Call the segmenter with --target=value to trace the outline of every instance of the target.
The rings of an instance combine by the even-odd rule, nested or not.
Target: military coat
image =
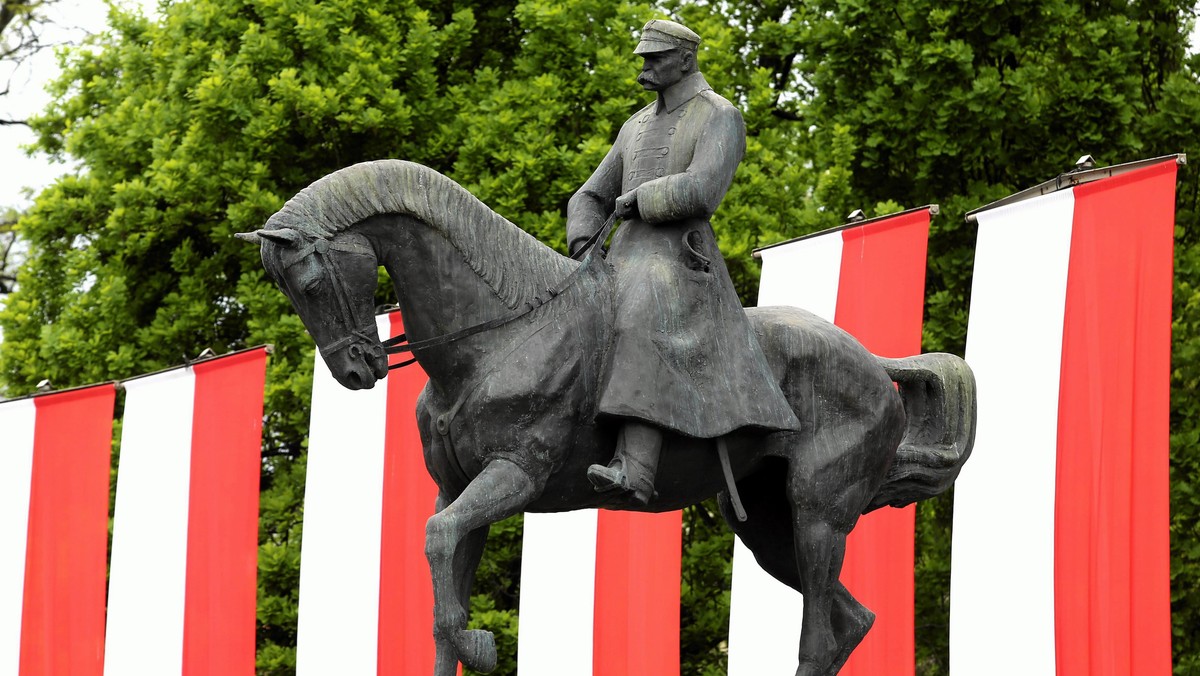
[[[796,429],[800,425],[773,378],[735,291],[709,221],[729,187],[745,151],[745,129],[739,110],[712,90],[698,71],[660,93],[658,99],[628,119],[602,163],[568,203],[567,235],[572,249],[582,244],[614,211],[616,198],[636,188],[638,217],[625,221],[614,235],[607,259],[615,269],[617,314],[611,365],[599,395],[598,414],[641,420],[690,437],[713,438],[744,427],[766,430]]]

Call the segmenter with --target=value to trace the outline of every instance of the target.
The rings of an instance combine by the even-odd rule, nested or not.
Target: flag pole
[[[194,366],[201,363],[234,356],[259,350],[264,350],[268,356],[273,354],[275,349],[274,344],[260,344],[255,346],[235,350],[219,355],[215,354],[211,349],[207,349],[194,359],[187,360],[184,356],[185,363],[168,367],[155,371],[112,381],[116,384],[118,390],[123,389],[124,384],[134,381]]]
[[[1186,154],[1178,153],[1164,156],[1098,168],[1077,169],[1060,175],[1055,178],[968,212],[964,219],[969,223],[976,224],[978,214],[1000,207],[1016,203],[1086,183],[1115,176],[1164,162],[1173,161],[1180,165],[1186,165]],[[1090,160],[1090,156],[1084,156],[1079,163]]]
[[[927,211],[932,216],[938,215],[941,207],[937,204],[929,204],[923,206],[866,219],[861,218],[862,210],[856,210],[848,216],[848,222],[842,225],[757,248],[751,251],[753,257],[762,260],[761,252],[765,250],[820,236],[893,218],[909,214]]]

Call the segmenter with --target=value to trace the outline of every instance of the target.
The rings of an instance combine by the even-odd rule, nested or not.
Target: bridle
[[[616,217],[615,213],[570,257],[575,260],[583,259],[583,263],[578,266],[554,288],[548,290],[546,296],[537,296],[510,313],[454,332],[410,343],[405,332],[380,342],[387,355],[399,354],[450,343],[508,324],[552,301],[573,285],[598,256],[592,255],[600,248],[595,245],[605,241],[615,225]],[[298,250],[292,259],[282,264],[284,271],[313,254],[318,257],[319,266],[333,288],[338,310],[345,326],[352,327],[348,334],[326,345],[318,345],[319,352],[327,359],[334,353],[349,344],[354,349],[356,338],[371,345],[379,341],[374,327],[358,326],[350,304],[349,291],[340,275],[335,274],[333,258],[326,256],[331,250],[375,256],[374,250],[361,244],[321,239],[317,239]],[[413,357],[389,366],[388,371],[414,364],[417,358]]]
[[[327,344],[317,344],[318,350],[326,359],[349,344],[353,349],[356,338],[369,344],[378,341],[374,326],[359,325],[353,312],[349,291],[341,275],[336,274],[336,265],[332,257],[328,256],[330,250],[376,257],[373,249],[358,243],[323,239],[316,239],[297,250],[287,261],[281,261],[282,270],[287,270],[312,255],[317,257],[318,267],[323,275],[322,282],[328,282],[332,288],[337,310],[345,326],[350,327],[349,333]],[[352,358],[360,356],[352,353]]]

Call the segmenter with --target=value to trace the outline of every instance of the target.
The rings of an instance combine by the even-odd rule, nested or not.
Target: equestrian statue
[[[739,110],[710,88],[695,64],[700,36],[674,21],[654,20],[644,26],[635,50],[645,61],[637,81],[656,98],[624,123],[609,153],[568,204],[567,237],[572,256],[561,255],[498,215],[450,179],[426,167],[399,160],[366,161],[321,178],[288,201],[259,231],[238,235],[258,244],[267,273],[292,302],[337,381],[349,389],[369,388],[389,373],[389,354],[408,351],[430,377],[416,409],[426,466],[439,488],[435,515],[427,522],[426,549],[434,586],[436,676],[454,676],[460,663],[485,674],[495,668],[497,656],[492,632],[467,629],[471,586],[491,524],[518,513],[600,508],[652,512],[673,511],[717,495],[722,515],[768,573],[805,595],[796,676],[836,675],[875,619],[838,581],[846,540],[860,515],[885,505],[902,506],[939,494],[953,482],[971,451],[975,427],[975,382],[968,366],[954,355],[932,353],[895,360],[873,356],[845,331],[799,308],[741,308],[710,223],[745,151],[745,130]],[[373,299],[380,265],[389,272],[404,321],[405,337],[380,342],[375,329]]]

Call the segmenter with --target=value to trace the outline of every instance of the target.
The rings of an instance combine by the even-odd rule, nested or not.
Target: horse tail
[[[941,494],[954,482],[972,450],[976,427],[976,383],[970,367],[959,357],[943,353],[930,353],[901,359],[875,358],[897,384],[907,418],[906,430],[884,484],[865,509],[865,513],[886,505],[900,507]]]

